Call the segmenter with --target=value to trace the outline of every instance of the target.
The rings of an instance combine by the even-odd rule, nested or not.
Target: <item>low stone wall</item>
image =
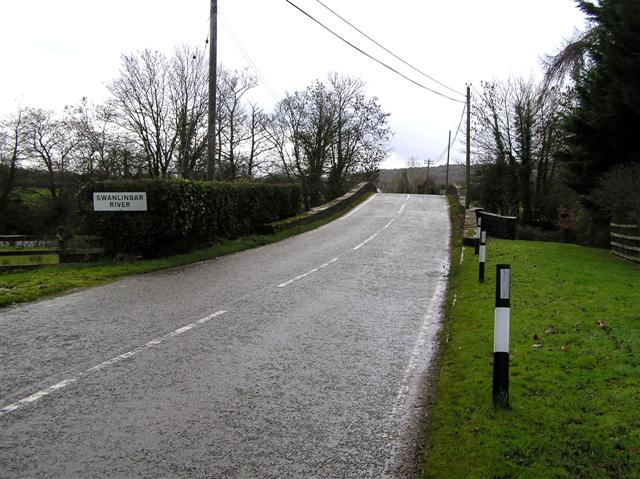
[[[311,209],[302,215],[261,226],[261,231],[267,234],[270,234],[297,226],[306,224],[326,217],[350,207],[357,200],[367,193],[377,191],[374,183],[370,182],[364,182],[359,184],[344,195],[327,203]]]
[[[487,212],[481,209],[476,209],[476,216],[480,216],[482,219],[482,227],[487,231],[487,235],[491,238],[515,239],[516,237],[517,217],[505,216]]]

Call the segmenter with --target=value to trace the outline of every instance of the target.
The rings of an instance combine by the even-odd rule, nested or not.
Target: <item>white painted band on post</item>
[[[480,247],[479,254],[479,262],[484,263],[486,258],[486,247],[485,245],[481,245]]]
[[[510,282],[511,269],[504,268],[499,270],[500,272],[500,289],[498,293],[500,299],[510,299],[510,288],[511,280]]]
[[[481,230],[481,243],[486,243],[486,230]]]
[[[481,233],[481,228],[482,227],[478,226],[476,228],[476,238],[478,238],[479,240]]]
[[[509,353],[509,338],[510,316],[510,308],[502,307],[495,308],[494,333],[494,352],[500,352]]]

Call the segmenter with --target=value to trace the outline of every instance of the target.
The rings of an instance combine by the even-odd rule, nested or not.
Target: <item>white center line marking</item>
[[[278,288],[283,288],[320,270],[321,269],[326,267],[338,260],[338,258],[334,258],[334,259],[322,265],[300,274],[277,285]],[[388,228],[396,220],[393,217],[387,224],[369,237],[367,238],[359,244],[352,248],[352,251],[357,251],[375,238],[377,238],[380,233]],[[407,195],[401,208],[398,214],[402,213],[411,195]],[[370,199],[361,205],[364,206]],[[356,211],[357,207],[352,213]]]
[[[354,209],[347,214],[339,218],[338,221],[341,221],[348,218],[355,213],[373,199],[377,194],[373,194],[371,197]]]
[[[144,350],[158,345],[169,339],[192,329],[198,325],[203,324],[212,319],[226,313],[224,310],[212,314],[186,326],[176,329],[176,330],[161,337],[148,342],[144,345],[110,359],[79,373],[77,377],[67,379],[10,404],[0,408],[0,416],[13,411],[47,396],[56,391],[64,388],[78,381],[81,377],[100,370],[134,356]]]
[[[333,258],[332,260],[297,276],[278,285],[278,288],[282,288],[287,286],[316,272],[336,262],[340,258]]]

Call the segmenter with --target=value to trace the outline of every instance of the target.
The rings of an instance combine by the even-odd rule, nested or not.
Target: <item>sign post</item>
[[[493,401],[494,407],[498,407],[509,408],[509,345],[510,323],[510,300],[511,278],[511,266],[507,264],[498,264],[496,268],[496,289],[495,306],[494,329],[494,351],[493,374]]]
[[[475,249],[474,254],[477,255],[479,254],[480,243],[481,229],[482,217],[478,215],[476,217],[476,234]]]
[[[486,230],[481,228],[480,237],[479,265],[479,281],[484,283],[485,273],[486,249]]]

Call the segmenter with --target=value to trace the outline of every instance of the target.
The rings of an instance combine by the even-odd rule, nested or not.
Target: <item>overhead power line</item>
[[[455,144],[458,134],[460,131],[461,127],[464,117],[465,112],[467,107],[466,102],[463,107],[460,119],[458,126],[456,130],[456,135],[455,133],[454,138],[451,144]]]
[[[229,34],[230,37],[240,53],[261,80],[263,84],[276,103],[278,102],[278,98],[274,90],[261,72],[257,65],[243,46],[239,38],[236,36],[227,20],[221,12],[219,12],[223,25]]]
[[[460,131],[462,123],[466,109],[466,102],[463,106],[463,107],[461,115],[460,120],[456,129],[456,132],[453,139],[450,144],[452,145],[456,143],[457,136]],[[444,157],[446,155],[450,145],[446,145],[443,150],[434,162],[434,164],[438,164]]]
[[[445,98],[458,103],[464,103],[464,101],[458,100],[426,86],[412,79],[390,66],[361,49],[338,34],[322,23],[311,15],[289,0],[284,0],[289,4],[316,23],[348,45],[370,59],[376,62],[412,83],[421,88]]]
[[[425,77],[443,87],[464,97],[465,94],[437,80],[431,76],[412,65],[388,49],[347,20],[320,0],[315,0],[326,9],[345,23],[354,29],[366,38],[398,60]]]

